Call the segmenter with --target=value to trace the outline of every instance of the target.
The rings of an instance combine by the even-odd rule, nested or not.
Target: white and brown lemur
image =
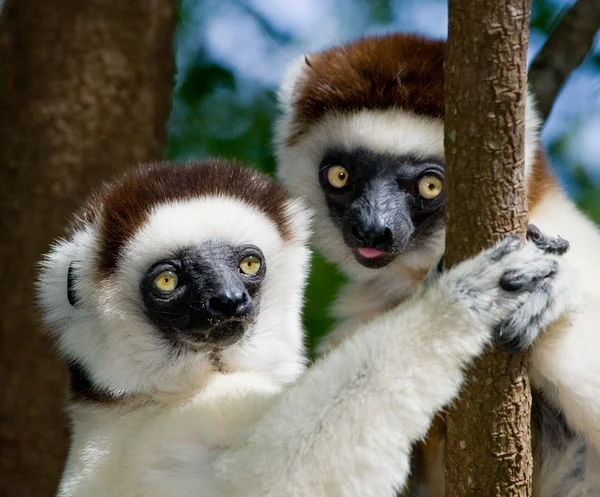
[[[392,495],[406,480],[412,443],[424,436],[435,412],[458,394],[465,367],[494,337],[527,346],[539,327],[548,324],[573,304],[561,255],[568,244],[540,235],[525,244],[512,237],[441,275],[435,268],[415,296],[373,319],[337,349],[306,370],[301,323],[302,296],[309,267],[309,217],[303,204],[260,173],[224,161],[209,160],[189,165],[146,165],[111,183],[89,199],[65,238],[57,242],[43,260],[37,290],[44,319],[70,368],[72,439],[68,460],[59,491],[59,496],[162,496],[177,497],[358,496],[363,497]]]
[[[349,281],[335,301],[333,312],[340,322],[322,348],[332,348],[368,322],[412,296],[429,269],[444,253],[444,159],[443,136],[444,96],[443,72],[444,42],[429,40],[415,35],[393,34],[366,38],[298,59],[290,68],[280,88],[281,117],[276,127],[275,147],[278,158],[278,176],[292,193],[304,196],[314,212],[314,244],[347,275]],[[544,429],[537,449],[546,455],[536,459],[536,486],[543,496],[577,496],[593,490],[600,496],[600,287],[600,266],[596,260],[600,250],[600,233],[565,194],[548,169],[538,138],[539,121],[532,100],[528,95],[526,117],[525,169],[530,220],[545,232],[564,236],[573,246],[566,259],[573,272],[574,281],[582,290],[582,310],[566,313],[542,335],[533,348],[530,374],[537,393],[566,420],[565,437],[556,441],[555,419]],[[552,413],[552,409],[542,408],[539,412]],[[443,470],[437,474],[443,482]]]

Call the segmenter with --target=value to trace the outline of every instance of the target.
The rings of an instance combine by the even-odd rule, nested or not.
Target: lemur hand
[[[510,236],[493,247],[441,274],[438,284],[450,291],[453,297],[465,303],[483,324],[493,330],[493,337],[497,344],[509,352],[519,352],[530,346],[542,329],[556,321],[563,313],[575,307],[577,301],[573,278],[569,278],[569,270],[561,257],[570,247],[565,239],[547,237],[535,225],[528,225],[527,242],[522,242],[517,236]]]

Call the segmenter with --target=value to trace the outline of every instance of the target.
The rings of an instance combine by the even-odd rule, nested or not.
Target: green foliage
[[[598,191],[598,186],[593,183],[583,167],[579,166],[576,167],[573,175],[575,180],[579,187],[579,194],[577,200],[578,205],[588,216],[598,224],[600,224],[600,195]]]
[[[171,120],[167,154],[169,158],[185,159],[212,156],[219,156],[241,160],[258,165],[269,173],[274,170],[274,161],[269,147],[271,132],[271,126],[276,114],[275,96],[270,90],[259,89],[245,98],[240,97],[237,83],[232,73],[226,69],[207,60],[201,52],[183,77],[182,82],[176,90]]]
[[[391,12],[392,8],[391,4],[391,0],[364,0],[365,5],[369,10],[371,23],[388,23],[391,18]]]
[[[560,19],[562,12],[557,10],[556,6],[553,2],[541,1],[532,1],[532,11],[530,21],[531,30],[537,29],[545,33],[551,32],[554,27],[556,22]]]
[[[309,332],[307,336],[307,346],[312,356],[319,341],[331,328],[334,323],[333,319],[329,316],[328,312],[332,299],[337,293],[344,280],[343,276],[338,272],[335,266],[325,261],[323,257],[316,253],[313,255],[311,271],[306,297],[304,319],[306,328]]]

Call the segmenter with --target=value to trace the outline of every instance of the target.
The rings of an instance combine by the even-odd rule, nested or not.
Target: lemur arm
[[[233,479],[228,483],[239,492],[246,488],[246,496],[393,495],[393,489],[402,487],[408,475],[411,444],[424,436],[435,412],[456,397],[462,381],[462,370],[469,360],[478,355],[490,337],[490,330],[470,318],[468,311],[459,309],[445,296],[432,291],[375,320],[317,363],[254,428],[243,445],[223,456],[224,470]],[[260,454],[260,461],[252,455]]]
[[[404,485],[408,475],[411,444],[424,436],[434,414],[458,394],[463,378],[463,368],[481,352],[496,330],[505,343],[527,345],[535,336],[538,323],[544,321],[552,295],[551,276],[558,272],[558,263],[529,243],[525,249],[515,250],[514,241],[504,243],[453,269],[396,309],[375,319],[314,365],[239,442],[223,452],[216,462],[215,475],[224,485],[221,494],[235,496],[390,496]]]

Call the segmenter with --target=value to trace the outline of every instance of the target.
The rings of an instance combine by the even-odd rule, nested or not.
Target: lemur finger
[[[496,344],[506,351],[512,353],[520,352],[528,348],[536,340],[544,321],[544,317],[555,302],[552,295],[551,281],[548,280],[539,285],[536,290],[530,293],[519,307],[504,321],[498,325],[494,331],[494,337]]]
[[[540,249],[549,254],[562,255],[569,250],[569,242],[566,240],[559,237],[550,237],[543,234],[534,224],[529,224],[527,231],[527,239],[533,242]]]
[[[500,277],[499,284],[502,289],[509,292],[519,291],[535,284],[555,274],[558,269],[558,263],[555,256],[548,255],[538,249],[535,245],[530,243],[515,252],[508,255],[503,262],[505,263],[505,268]]]
[[[558,268],[558,262],[554,260],[547,260],[542,259],[524,267],[505,271],[501,276],[499,284],[502,289],[509,292],[518,291],[524,288],[549,277],[555,274]]]
[[[493,247],[487,250],[486,253],[487,257],[493,262],[497,262],[509,254],[515,251],[523,245],[522,240],[518,236],[514,235],[510,235]]]

